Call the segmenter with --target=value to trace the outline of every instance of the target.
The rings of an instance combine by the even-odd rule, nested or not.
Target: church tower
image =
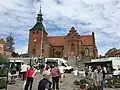
[[[44,44],[48,43],[47,32],[46,32],[43,24],[43,20],[42,15],[41,8],[40,6],[40,10],[37,16],[37,21],[35,25],[29,30],[29,35],[28,50],[28,55],[31,57],[38,57],[43,56],[44,52]]]

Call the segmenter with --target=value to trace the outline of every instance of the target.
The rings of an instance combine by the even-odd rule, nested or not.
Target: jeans
[[[98,86],[93,89],[95,90],[103,90],[102,86]]]
[[[56,89],[59,89],[59,76],[55,77],[52,77],[53,87],[51,88],[55,89],[55,85],[56,85]]]
[[[32,90],[33,78],[33,77],[29,78],[28,77],[24,90],[28,90],[28,89],[30,85],[30,90]]]
[[[105,88],[106,88],[106,83],[104,79],[102,82],[102,87]]]
[[[25,76],[26,72],[21,72],[23,82],[25,80]]]

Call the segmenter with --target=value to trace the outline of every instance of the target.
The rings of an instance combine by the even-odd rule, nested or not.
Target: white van
[[[71,73],[73,71],[73,67],[68,64],[67,61],[62,58],[45,58],[45,66],[49,64],[50,66],[50,64],[54,64],[57,63],[60,69],[61,67],[64,71],[65,72]]]

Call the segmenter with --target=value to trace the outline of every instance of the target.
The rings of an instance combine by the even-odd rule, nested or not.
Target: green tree
[[[1,54],[0,55],[0,90],[6,88],[7,88],[7,78],[8,74],[9,62],[8,58],[4,56]],[[5,77],[6,77],[6,78],[5,79]]]
[[[19,57],[19,54],[13,51],[12,54],[13,57]]]
[[[6,49],[11,51],[12,53],[14,50],[14,46],[12,45],[16,44],[14,42],[14,38],[11,32],[7,38],[6,36],[6,46],[5,47]]]

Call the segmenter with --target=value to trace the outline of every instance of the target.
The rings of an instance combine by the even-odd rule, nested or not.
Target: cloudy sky
[[[89,34],[94,31],[95,32],[96,44],[98,48],[100,54],[104,55],[103,54],[109,49],[113,47],[120,48],[120,0],[3,0],[1,1],[0,2],[0,28],[1,26],[0,33],[0,38],[4,38],[5,37],[11,32],[12,32],[14,37],[15,37],[15,48],[17,52],[27,52],[28,40],[29,29],[35,24],[36,20],[37,13],[39,12],[40,3],[41,3],[43,16],[44,20],[44,25],[49,35],[66,35],[66,34],[70,29],[73,25],[77,30],[80,35]]]

